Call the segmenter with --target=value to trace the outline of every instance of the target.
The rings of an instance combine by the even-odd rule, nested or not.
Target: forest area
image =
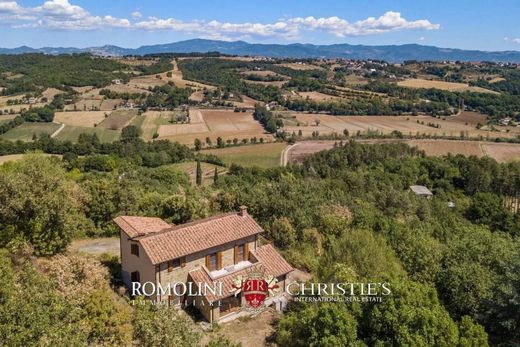
[[[516,163],[497,164],[493,159],[457,156],[434,158],[404,144],[370,145],[351,143],[310,156],[300,165],[272,169],[248,168],[232,165],[210,185],[194,186],[185,174],[169,164],[193,157],[194,153],[181,146],[163,148],[170,158],[167,163],[151,167],[138,158],[146,158],[146,147],[135,138],[113,147],[113,154],[64,155],[62,159],[32,153],[24,160],[3,165],[0,169],[0,215],[2,235],[0,276],[4,285],[0,292],[0,334],[9,345],[29,345],[36,339],[54,345],[67,340],[68,345],[97,344],[122,345],[136,340],[147,347],[164,343],[173,346],[190,346],[198,343],[200,336],[184,319],[170,316],[173,311],[148,306],[130,307],[125,296],[117,294],[118,259],[108,257],[86,261],[65,252],[72,239],[114,234],[117,230],[110,220],[119,214],[156,216],[176,224],[234,210],[241,205],[247,205],[251,214],[266,231],[266,236],[293,266],[310,272],[315,282],[390,282],[393,295],[381,303],[294,303],[276,324],[273,339],[281,346],[367,345],[464,346],[507,345],[518,340],[520,304],[520,218],[505,207],[503,200],[518,190],[520,183],[520,165]],[[435,195],[431,201],[412,194],[407,187],[419,183],[431,188]],[[233,346],[232,342],[218,337],[210,346]],[[166,318],[174,319],[176,324],[160,324]],[[97,148],[84,142],[83,146]]]

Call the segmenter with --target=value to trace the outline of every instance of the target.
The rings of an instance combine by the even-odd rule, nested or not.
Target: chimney
[[[247,206],[243,205],[242,204],[239,208],[239,216],[242,216],[247,215]]]

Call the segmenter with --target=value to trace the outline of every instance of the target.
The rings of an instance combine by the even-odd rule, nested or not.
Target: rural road
[[[288,161],[288,159],[289,151],[296,146],[300,144],[298,143],[296,143],[288,146],[282,151],[280,159],[280,165],[283,167],[287,165]]]
[[[57,124],[61,124],[60,128],[57,129],[51,136],[51,138],[54,138],[56,136],[64,129],[65,125],[66,124],[54,122]]]

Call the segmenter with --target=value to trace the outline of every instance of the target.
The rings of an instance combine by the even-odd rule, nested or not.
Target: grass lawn
[[[235,163],[244,166],[258,166],[264,168],[274,167],[279,166],[281,153],[287,145],[286,143],[267,143],[265,144],[249,145],[216,149],[205,150],[201,153],[210,153],[218,156],[227,164]]]
[[[143,116],[137,116],[131,121],[130,125],[136,126],[137,128],[141,128],[145,119],[145,117]]]
[[[37,135],[44,133],[51,134],[55,132],[61,125],[53,123],[48,123],[26,122],[15,128],[14,128],[3,134],[0,137],[6,140],[16,141],[17,140],[28,141],[32,141],[33,135]]]
[[[101,142],[112,142],[118,140],[120,136],[121,131],[117,130],[112,130],[100,127],[93,128],[87,127],[78,127],[70,126],[66,125],[64,129],[57,135],[57,139],[67,141],[77,142],[80,134],[85,133],[89,134],[96,133]]]
[[[0,156],[0,165],[4,164],[4,163],[16,161],[23,159],[26,155],[27,154],[12,154],[14,155],[10,155]],[[61,158],[62,156],[63,155],[59,155],[42,153],[42,154],[39,155],[48,156],[52,156]]]

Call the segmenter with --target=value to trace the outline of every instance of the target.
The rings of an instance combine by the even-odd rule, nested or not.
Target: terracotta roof
[[[126,216],[120,216],[115,218],[114,217],[114,222],[128,235],[132,238],[152,233],[158,232],[167,228],[171,228],[171,225],[159,218],[155,217]]]
[[[277,251],[271,244],[267,244],[251,252],[256,259],[263,265],[268,273],[276,277],[286,274],[294,270],[292,267]]]
[[[233,295],[232,288],[235,278],[240,275],[245,277],[247,272],[251,268],[247,268],[225,276],[219,278],[214,280],[210,277],[205,267],[200,267],[196,269],[189,272],[189,277],[191,277],[192,281],[196,283],[207,283],[211,288],[213,283],[222,282],[222,290],[221,295],[215,294],[215,295],[209,291],[207,291],[205,296],[209,303],[211,302],[225,298]]]
[[[276,250],[269,244],[258,248],[257,250],[252,253],[257,262],[253,264],[255,268],[265,272],[266,276],[271,275],[274,277],[278,277],[294,270]],[[232,286],[235,279],[239,276],[247,277],[247,272],[252,268],[250,267],[213,280],[210,276],[207,269],[203,266],[189,272],[189,275],[194,283],[206,283],[210,285],[216,282],[222,282],[222,295],[214,295],[210,292],[206,293],[206,297],[209,302],[222,299],[233,295]]]
[[[219,215],[193,222],[172,227],[161,231],[136,238],[140,243],[144,250],[151,260],[153,264],[157,264],[201,251],[263,232],[263,230],[249,214],[245,213],[242,215],[238,212]]]

